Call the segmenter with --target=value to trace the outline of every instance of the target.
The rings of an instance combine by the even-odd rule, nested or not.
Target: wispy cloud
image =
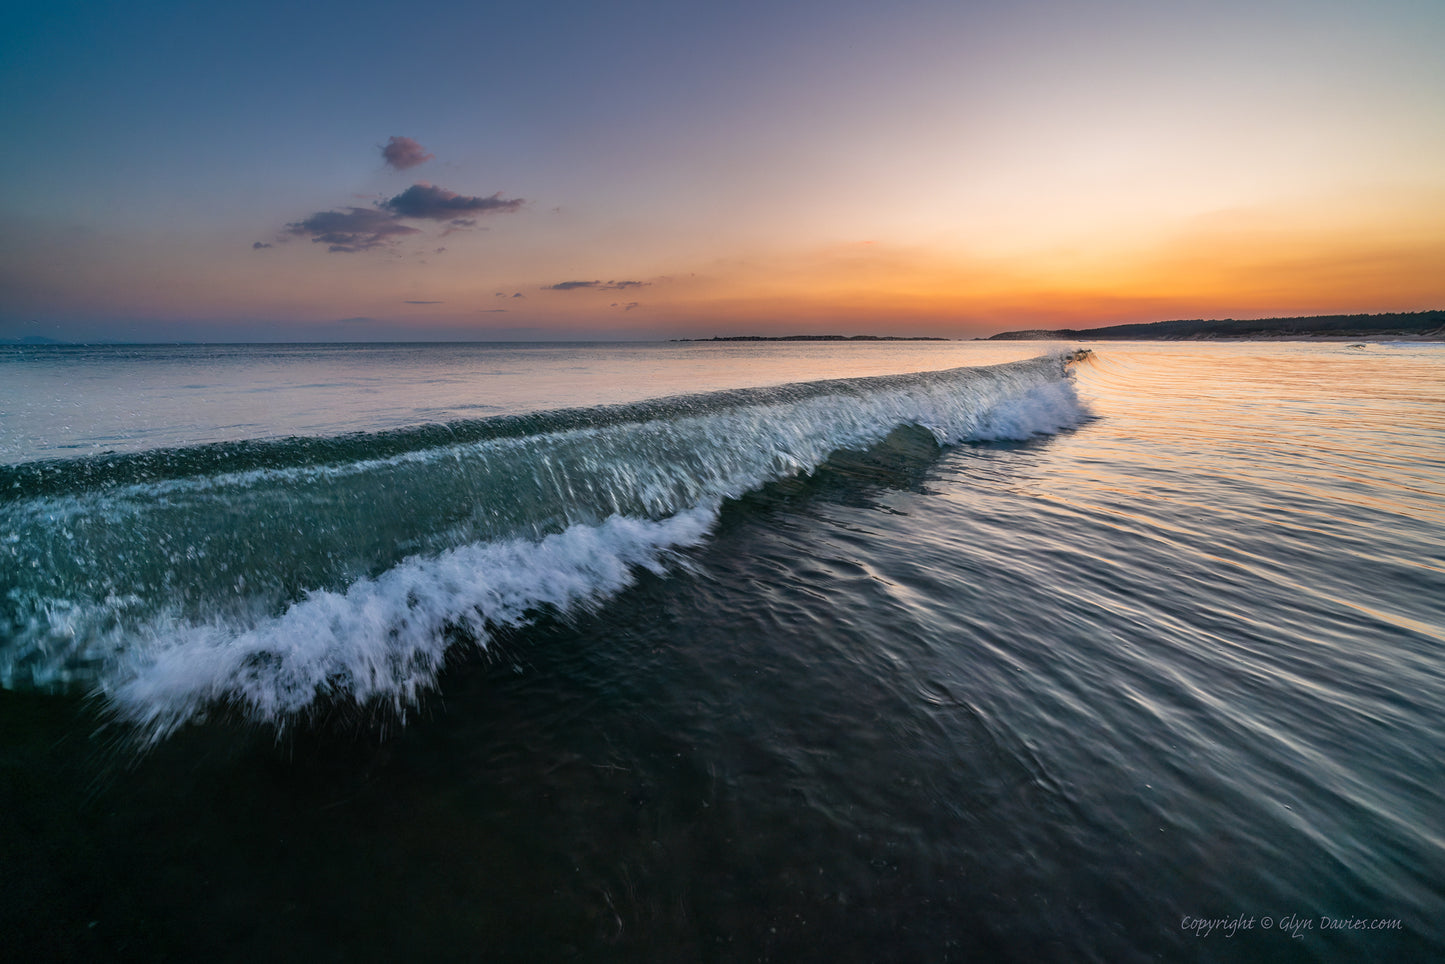
[[[594,280],[592,281],[567,281],[544,287],[544,290],[568,291],[582,289],[605,290],[623,290],[648,286],[650,282],[632,281],[609,281],[605,282]]]
[[[412,305],[432,305],[445,303],[444,301],[422,300],[407,300],[402,303]]]
[[[421,232],[419,228],[403,223],[409,220],[448,222],[449,226],[442,236],[477,227],[477,217],[485,214],[514,212],[526,204],[522,198],[503,198],[500,192],[487,196],[468,196],[421,181],[392,197],[374,202],[372,207],[349,207],[344,210],[319,211],[302,220],[286,224],[284,234],[295,236],[309,236],[313,242],[326,244],[332,253],[352,253],[393,246],[400,238]],[[434,157],[412,138],[393,135],[380,149],[387,164],[395,170],[405,170],[426,162]],[[271,248],[270,243],[254,242],[253,249]]]
[[[253,250],[259,250],[274,247],[271,243],[257,241],[252,244]]]
[[[285,230],[291,235],[310,236],[313,243],[327,243],[329,252],[352,253],[381,247],[402,236],[419,233],[419,229],[401,223],[395,215],[377,209],[352,207],[344,211],[328,211],[318,212],[301,221],[288,224]]]
[[[428,152],[417,142],[411,138],[402,136],[391,136],[386,144],[380,148],[386,164],[398,171],[414,167],[434,158],[434,155]]]
[[[288,235],[309,236],[313,242],[327,244],[331,253],[353,253],[389,246],[402,237],[419,233],[421,229],[404,223],[408,220],[447,221],[451,226],[444,234],[476,226],[476,216],[492,213],[505,213],[517,210],[526,202],[522,199],[503,199],[500,192],[488,197],[468,196],[420,182],[392,198],[377,202],[374,207],[350,207],[343,210],[322,211],[286,226],[285,231]],[[252,248],[270,247],[258,241]]]
[[[380,207],[401,218],[450,221],[461,226],[469,226],[476,222],[467,220],[466,215],[513,212],[526,202],[522,199],[503,199],[500,192],[487,197],[467,196],[427,183],[418,183],[392,198],[379,203]]]

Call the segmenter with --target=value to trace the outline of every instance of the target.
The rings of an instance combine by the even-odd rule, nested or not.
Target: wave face
[[[387,704],[403,711],[436,679],[448,647],[462,641],[485,647],[497,628],[523,626],[540,612],[595,606],[628,585],[640,566],[662,573],[678,551],[704,542],[723,501],[820,466],[834,451],[868,449],[905,424],[920,426],[941,444],[1031,437],[1073,426],[1086,417],[1062,355],[983,368],[803,383],[332,438],[244,442],[0,467],[0,683],[9,688],[90,689],[153,741],[220,704],[257,721],[283,725],[323,700]]]

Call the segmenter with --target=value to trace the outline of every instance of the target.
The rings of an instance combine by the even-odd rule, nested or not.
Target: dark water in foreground
[[[855,426],[861,440],[796,477],[767,459],[738,493],[667,489],[682,514],[701,504],[705,534],[654,539],[631,584],[560,613],[543,601],[512,625],[487,624],[488,650],[478,655],[454,619],[441,625],[457,641],[403,725],[386,698],[359,710],[339,685],[281,733],[255,723],[258,693],[276,693],[284,653],[224,677],[235,720],[215,707],[136,756],[136,729],[108,717],[175,645],[221,646],[198,625],[256,653],[279,653],[304,597],[218,610],[205,590],[166,610],[171,642],[154,642],[146,569],[105,569],[142,586],[90,636],[85,660],[59,648],[53,620],[20,667],[39,683],[0,691],[0,926],[18,959],[549,960],[1431,960],[1445,954],[1445,379],[1439,347],[1269,346],[1106,345],[1069,379],[1095,417],[1064,419],[1055,375],[1012,385],[1008,399],[1047,397],[1051,423],[1023,442],[957,413],[957,446],[917,427]],[[200,519],[207,504],[164,491],[165,516],[131,480],[89,489],[70,480],[43,498],[83,503],[74,518],[125,510],[131,519]],[[408,550],[433,561],[501,526],[536,526],[535,535],[604,532],[603,518],[480,515],[422,526],[437,542]],[[335,594],[366,585],[388,640],[419,622],[384,562],[308,570]],[[925,387],[869,384],[820,411],[805,436],[896,389],[916,401]],[[226,487],[227,506],[313,490],[289,477]],[[663,432],[666,466],[720,411],[707,402],[691,429]],[[150,696],[174,699],[197,680],[188,661]],[[721,452],[744,432],[734,420],[696,451]],[[410,592],[456,575],[437,561],[407,584]],[[754,419],[748,431],[778,431],[814,409],[789,409],[783,422]],[[641,499],[637,518],[666,521],[671,510]],[[385,472],[428,471],[441,460],[403,460]],[[1243,919],[1231,937],[1197,922]],[[479,557],[475,579],[495,579],[495,558]],[[90,679],[114,702],[82,701]],[[125,662],[151,639],[163,655]],[[31,510],[9,504],[12,535]],[[10,600],[38,584],[13,577]]]

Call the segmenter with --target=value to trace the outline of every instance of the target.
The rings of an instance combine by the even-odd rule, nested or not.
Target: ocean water
[[[204,346],[0,349],[0,932],[31,959],[534,960],[1425,960],[1445,956],[1445,345],[1099,343],[1080,361],[1068,345],[961,343],[700,343],[546,346]]]

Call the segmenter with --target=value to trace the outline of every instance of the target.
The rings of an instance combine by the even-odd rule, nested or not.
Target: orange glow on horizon
[[[230,247],[198,243],[163,261],[140,245],[124,257],[92,258],[78,242],[19,251],[7,271],[51,282],[35,289],[77,314],[104,312],[222,329],[239,317],[287,334],[293,324],[307,324],[314,337],[520,337],[529,332],[627,338],[836,332],[973,337],[1016,328],[1090,327],[1181,318],[1237,318],[1421,310],[1445,307],[1445,192],[1357,198],[1353,205],[1324,200],[1221,211],[1146,231],[1135,224],[1115,235],[1061,237],[1041,230],[1025,246],[1022,233],[1001,247],[936,231],[925,241],[898,231],[827,244],[779,235],[767,245],[726,245],[705,258],[700,250],[606,263],[588,248],[560,261],[543,236],[498,258],[481,240],[456,239],[447,253],[413,258],[331,254],[295,241],[285,250],[236,257]],[[558,289],[558,282],[594,280],[598,287]]]

